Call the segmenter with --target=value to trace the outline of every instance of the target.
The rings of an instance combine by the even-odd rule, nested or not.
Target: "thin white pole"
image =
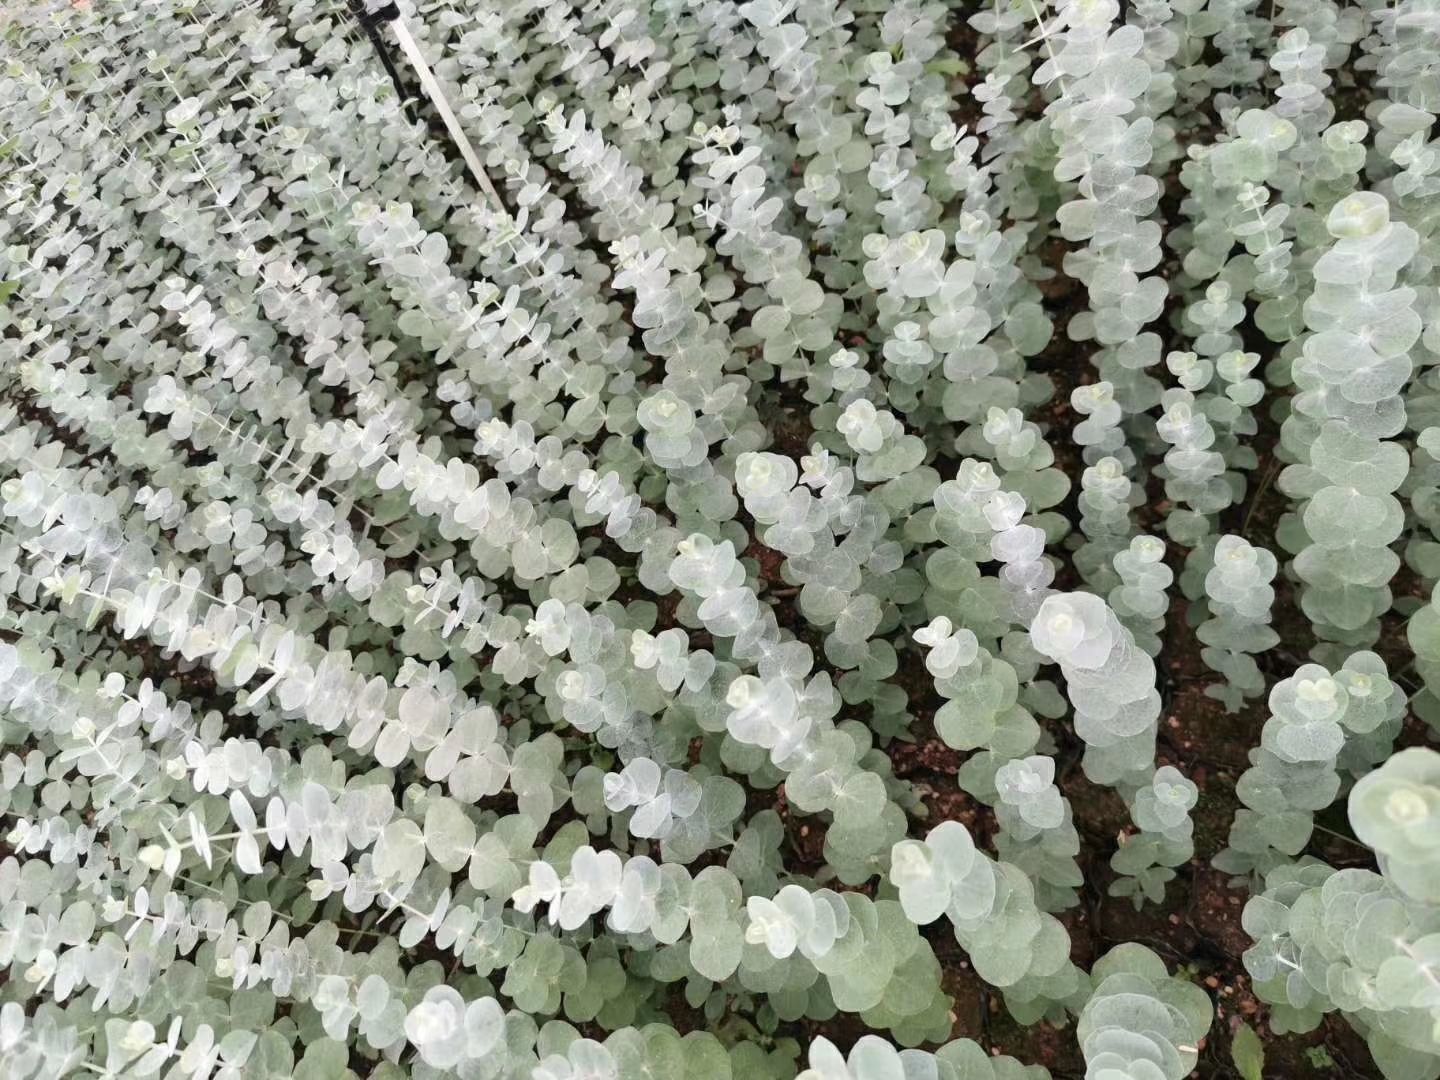
[[[472,146],[410,31],[403,15],[397,15],[391,22],[402,50],[419,78],[423,88],[440,115],[447,129],[457,145],[477,185],[496,211],[509,218],[508,212]]]

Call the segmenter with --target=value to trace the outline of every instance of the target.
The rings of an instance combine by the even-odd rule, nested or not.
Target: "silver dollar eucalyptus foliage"
[[[1070,938],[1101,905],[1167,908],[1206,872],[1247,895],[1243,965],[1277,1035],[1343,1014],[1389,1080],[1440,1077],[1440,754],[1428,746],[1440,718],[1440,312],[1440,7],[1435,0],[1006,0],[962,6],[927,0],[400,0],[18,0],[0,13],[0,1078],[298,1080],[1044,1080],[1170,1080],[1225,1072],[1211,998],[1157,941]],[[1064,1030],[1072,1049],[1026,1063],[1000,1053],[981,1007]],[[1241,732],[1240,763],[1207,757],[1210,731]]]

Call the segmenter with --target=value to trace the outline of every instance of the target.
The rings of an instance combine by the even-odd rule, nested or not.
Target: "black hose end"
[[[400,12],[397,4],[393,1],[373,10],[368,8],[364,0],[347,0],[348,6],[354,18],[368,30],[393,21],[400,17]]]

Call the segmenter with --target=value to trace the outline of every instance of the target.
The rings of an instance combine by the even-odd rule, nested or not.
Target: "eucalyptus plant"
[[[1074,1039],[1090,1080],[1179,1080],[1195,1067],[1214,1017],[1208,995],[1143,942],[1117,943],[1085,969],[1063,912],[1104,896],[1163,908],[1195,883],[1203,811],[1240,803],[1215,866],[1249,892],[1246,964],[1275,1031],[1306,1030],[1338,1011],[1362,1033],[1387,1080],[1440,1077],[1440,771],[1410,710],[1440,729],[1440,277],[1440,151],[1433,1],[1006,0],[965,10],[927,0],[492,2],[485,0],[37,0],[0,11],[0,1070],[7,1077],[563,1080],[1042,1080],[1048,1073],[975,1040],[953,995],[980,979],[1021,1025],[1047,1021]],[[1249,733],[1249,768],[1215,771],[1175,729],[1177,710]],[[1086,825],[1095,786],[1114,790],[1129,816],[1112,841]]]

